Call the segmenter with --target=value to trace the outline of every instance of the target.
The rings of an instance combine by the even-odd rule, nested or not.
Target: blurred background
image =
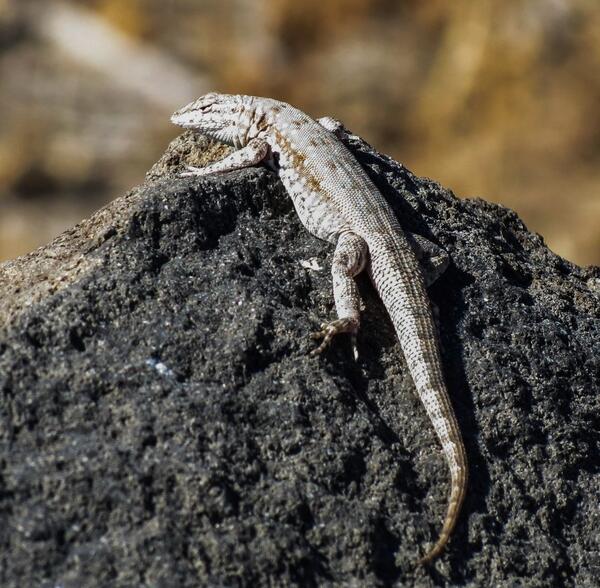
[[[0,0],[0,260],[20,255],[40,245],[144,179],[144,174],[179,130],[169,124],[169,113],[209,90],[272,96],[292,103],[315,117],[329,114],[344,121],[349,128],[420,175],[431,177],[465,197],[480,196],[516,209],[530,229],[542,234],[553,251],[580,264],[600,263],[600,0],[591,0],[277,0]]]

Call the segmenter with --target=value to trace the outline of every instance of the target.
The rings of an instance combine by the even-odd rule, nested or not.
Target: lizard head
[[[175,112],[171,118],[171,122],[184,128],[194,130],[223,142],[239,147],[247,143],[249,139],[247,131],[249,125],[244,123],[253,114],[253,97],[247,96],[213,93],[204,95]]]

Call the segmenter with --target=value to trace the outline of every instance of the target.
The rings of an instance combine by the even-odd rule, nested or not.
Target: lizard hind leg
[[[333,292],[338,319],[321,325],[321,330],[311,335],[313,339],[322,339],[321,344],[311,352],[312,356],[318,354],[325,350],[331,342],[333,337],[341,333],[349,333],[352,337],[352,343],[354,356],[357,360],[356,334],[360,323],[360,311],[361,299],[354,277],[364,269],[368,255],[368,246],[362,238],[352,232],[345,232],[339,237],[334,254],[331,270],[333,281]]]
[[[427,288],[432,284],[441,276],[448,266],[450,258],[446,251],[431,241],[417,234],[406,232],[406,236],[419,262],[421,270]]]

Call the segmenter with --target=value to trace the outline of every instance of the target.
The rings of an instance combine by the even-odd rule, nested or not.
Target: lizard
[[[322,341],[311,353],[321,353],[336,335],[347,332],[351,335],[356,358],[356,334],[359,328],[361,300],[355,279],[360,272],[366,270],[392,321],[417,392],[441,444],[450,472],[450,489],[446,514],[437,541],[416,563],[427,564],[442,553],[456,524],[466,492],[468,468],[464,444],[443,378],[441,358],[432,308],[426,291],[427,279],[421,268],[421,261],[427,256],[443,250],[422,237],[404,232],[390,206],[342,140],[348,134],[342,123],[330,117],[315,120],[297,108],[275,99],[213,92],[205,95],[176,111],[170,119],[173,123],[233,146],[236,150],[220,160],[203,167],[188,166],[184,176],[198,176],[231,171],[265,163],[275,167],[302,223],[311,234],[335,245],[331,270],[337,319],[321,325],[321,330],[311,336]],[[444,269],[449,257],[438,254],[437,275]]]

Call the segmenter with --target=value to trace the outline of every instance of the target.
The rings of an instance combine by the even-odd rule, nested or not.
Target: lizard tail
[[[435,544],[417,563],[422,564],[430,562],[443,551],[456,524],[466,492],[468,469],[463,441],[445,385],[437,340],[437,335],[429,301],[418,263],[407,244],[399,246],[396,241],[382,246],[379,242],[368,243],[371,255],[370,273],[374,284],[389,314],[399,338],[402,349],[419,397],[426,411],[441,445],[447,461],[451,477],[450,494],[446,515],[440,535]]]
[[[467,478],[466,457],[463,455],[462,463],[466,466],[460,469],[458,476],[452,475],[451,488],[447,511],[441,532],[436,542],[430,550],[422,557],[417,561],[417,565],[424,565],[429,563],[439,556],[444,549],[456,524],[462,503],[464,499],[467,485]]]

